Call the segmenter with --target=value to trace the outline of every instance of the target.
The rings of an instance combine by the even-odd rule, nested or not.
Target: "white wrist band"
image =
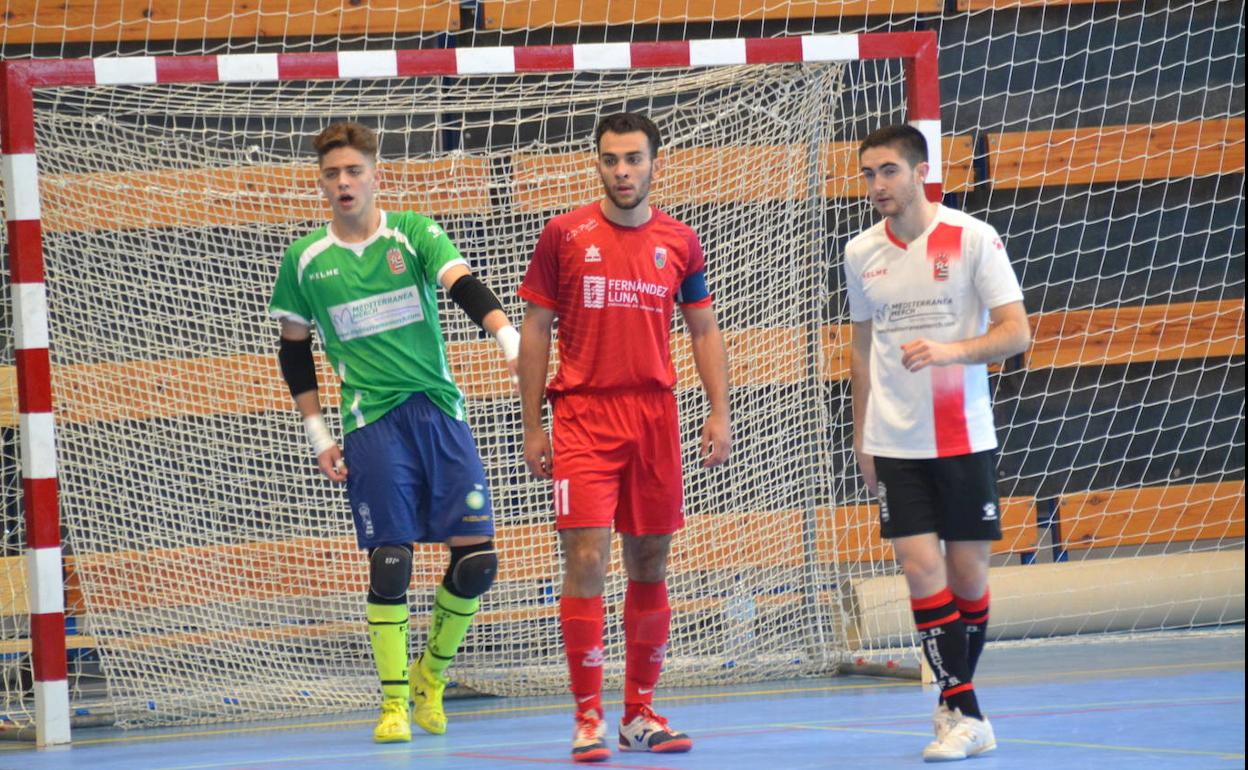
[[[504,356],[505,360],[510,361],[518,357],[519,350],[520,336],[519,332],[511,325],[506,325],[499,329],[495,336],[498,344]]]
[[[316,457],[330,448],[336,446],[336,442],[332,436],[324,420],[320,415],[304,418],[305,433]]]

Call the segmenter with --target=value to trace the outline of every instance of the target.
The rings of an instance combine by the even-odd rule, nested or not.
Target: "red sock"
[[[624,722],[632,721],[642,707],[652,702],[654,689],[659,679],[669,638],[671,614],[665,581],[651,583],[629,581],[626,593],[623,620],[626,641],[625,700]]]
[[[603,671],[603,635],[604,613],[602,597],[576,597],[562,596],[560,603],[560,621],[570,678],[570,688],[576,700],[576,707],[578,712],[596,709],[600,717],[603,713],[601,698]]]

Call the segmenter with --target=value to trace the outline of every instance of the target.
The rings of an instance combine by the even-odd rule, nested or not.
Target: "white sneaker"
[[[658,715],[648,706],[643,706],[640,713],[627,724],[621,723],[619,730],[619,746],[621,750],[657,753],[681,753],[691,751],[692,742],[689,736],[670,727],[666,719]]]
[[[928,745],[923,752],[923,759],[928,762],[957,761],[988,752],[996,748],[995,737],[990,723],[985,719],[978,719],[962,716],[959,711],[953,711],[959,718],[943,737],[939,738]]]
[[[605,761],[610,758],[610,751],[604,739],[607,728],[602,715],[596,708],[583,712],[578,712],[575,716],[576,725],[573,738],[571,754],[573,761],[578,763],[597,762]]]
[[[950,709],[944,702],[938,702],[933,712],[933,728],[936,741],[940,741],[953,727],[961,716],[961,712],[955,709]]]

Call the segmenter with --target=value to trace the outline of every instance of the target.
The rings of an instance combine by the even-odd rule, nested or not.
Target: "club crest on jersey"
[[[660,247],[656,247],[654,253],[654,261],[656,268],[660,269],[664,268],[667,260],[667,252],[666,248]]]
[[[944,281],[948,280],[951,261],[948,254],[942,252],[937,254],[932,258],[933,274],[933,280],[938,281]]]
[[[584,258],[584,262],[588,263],[595,262],[602,262],[602,257],[600,251],[596,244],[592,244],[585,249]]]
[[[393,247],[388,250],[386,256],[391,272],[397,275],[402,274],[406,272],[406,265],[401,251],[397,247]]]
[[[591,276],[583,276],[583,299],[584,307],[592,309],[597,309],[605,307],[606,291],[606,276]]]

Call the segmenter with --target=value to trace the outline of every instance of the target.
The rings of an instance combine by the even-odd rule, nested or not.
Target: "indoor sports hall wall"
[[[385,3],[259,2],[242,9],[226,0],[192,4],[200,15],[174,18],[99,1],[90,13],[46,0],[15,0],[0,34],[0,59],[267,53],[601,43],[924,30],[937,34],[947,202],[986,219],[1001,232],[1025,291],[1036,344],[994,377],[1007,537],[995,557],[1003,582],[994,591],[994,634],[1012,638],[1242,624],[1244,507],[1244,34],[1242,2],[1062,2],[987,0],[564,2],[393,0]],[[234,389],[214,392],[202,413],[117,410],[107,399],[155,387],[136,378],[143,356],[128,353],[112,396],[73,401],[80,368],[114,361],[121,329],[177,324],[187,314],[253,315],[271,278],[246,224],[220,223],[191,207],[182,222],[159,223],[133,242],[142,251],[95,253],[88,238],[77,242],[72,216],[51,227],[82,254],[49,266],[52,297],[78,295],[52,345],[58,426],[83,458],[107,452],[123,434],[157,457],[141,501],[93,492],[126,484],[83,460],[67,474],[65,550],[69,557],[107,541],[118,552],[144,552],[147,521],[185,515],[186,548],[247,545],[224,514],[208,535],[194,488],[195,456],[161,448],[166,435],[279,445],[298,437],[275,368],[266,373],[263,317],[244,351],[209,333],[176,357],[236,361],[248,378],[236,390],[262,393],[263,407],[233,414]],[[747,644],[796,617],[785,570],[814,574],[815,587],[801,599],[854,651],[910,644],[889,551],[879,544],[870,501],[848,462],[849,383],[833,363],[816,375],[825,443],[790,447],[782,419],[746,416],[736,426],[743,451],[736,467],[690,487],[689,505],[708,541],[750,542],[751,527],[775,527],[776,551],[745,555],[778,578],[740,604],[716,591],[691,602],[685,640],[748,611]],[[406,116],[378,108],[387,156],[402,158],[482,157],[515,141],[568,147],[593,128],[594,104],[563,119],[538,120],[498,89],[499,104],[446,113],[427,90]],[[15,358],[11,333],[0,351],[0,711],[21,724],[30,681]],[[306,108],[261,119],[195,113],[171,98],[165,129],[221,137],[216,162],[228,169],[255,162],[255,146],[229,146],[230,134],[261,138],[266,162],[308,160],[308,137],[336,113],[338,87],[316,85],[299,94],[256,94],[281,106],[302,99]],[[769,306],[781,317],[786,297],[765,280],[789,267],[735,248],[743,221],[765,228],[769,211],[753,200],[684,203],[683,213],[706,216],[710,277],[733,275],[721,312],[726,330],[752,327]],[[506,401],[487,382],[473,397],[478,415],[499,427],[486,444],[500,507],[516,509],[517,558],[553,558],[541,514],[543,494],[507,458],[519,451]],[[69,644],[78,694],[119,697],[91,634],[92,617],[126,611],[146,623],[142,602],[104,600],[118,583],[83,584],[71,561],[66,571],[67,622],[85,638]],[[518,224],[496,248],[479,214],[500,200],[491,187],[481,200],[417,201],[431,207],[489,281],[515,283],[531,232]],[[826,276],[817,286],[793,285],[822,297],[823,353],[833,362],[844,350],[840,255],[845,241],[871,218],[860,202],[823,211],[825,241],[807,245]],[[854,142],[896,109],[897,82],[877,91],[860,82],[880,71],[846,69],[829,89],[836,141]],[[181,270],[200,270],[180,249],[203,236],[222,244],[215,308],[189,308],[141,289]],[[734,404],[783,402],[789,379],[752,375],[751,362],[774,338],[752,346],[736,340]],[[815,490],[813,535],[798,548],[800,565],[782,564],[786,519],[801,478]],[[160,146],[75,147],[69,140],[53,155],[123,172],[108,156],[133,154],[141,171],[160,172]],[[764,115],[785,90],[785,82],[750,85],[707,79],[701,89],[724,111],[743,96]],[[259,481],[252,497],[223,484],[207,497],[279,524],[292,505]],[[63,137],[88,136],[110,111],[97,103],[65,101],[52,110]],[[248,453],[252,477],[315,480],[302,455]],[[788,454],[816,457],[824,478],[770,472]],[[297,233],[321,216],[315,197],[295,201],[296,216],[278,226]],[[462,173],[488,181],[513,172],[514,159],[493,158]],[[124,302],[91,302],[93,291],[122,279],[139,288]],[[634,102],[677,114],[686,91],[675,89]],[[509,632],[549,636],[550,618],[525,615]],[[674,145],[696,147],[708,138],[693,120],[678,129]],[[66,175],[42,182],[47,210],[74,181]],[[467,324],[452,323],[447,336],[472,351],[481,340]],[[734,551],[705,547],[713,568],[732,574]],[[0,328],[13,328],[6,263],[0,300]],[[442,168],[405,177],[414,188],[450,172]],[[311,617],[327,607],[314,598],[294,607]],[[495,285],[514,314],[520,310],[509,285]],[[194,160],[200,148],[170,146],[168,154]],[[336,579],[338,589],[356,589],[349,566]],[[193,376],[194,369],[175,366],[167,378]],[[334,528],[295,536],[336,537]],[[134,231],[114,220],[102,230]],[[159,570],[144,588],[159,589]]]

